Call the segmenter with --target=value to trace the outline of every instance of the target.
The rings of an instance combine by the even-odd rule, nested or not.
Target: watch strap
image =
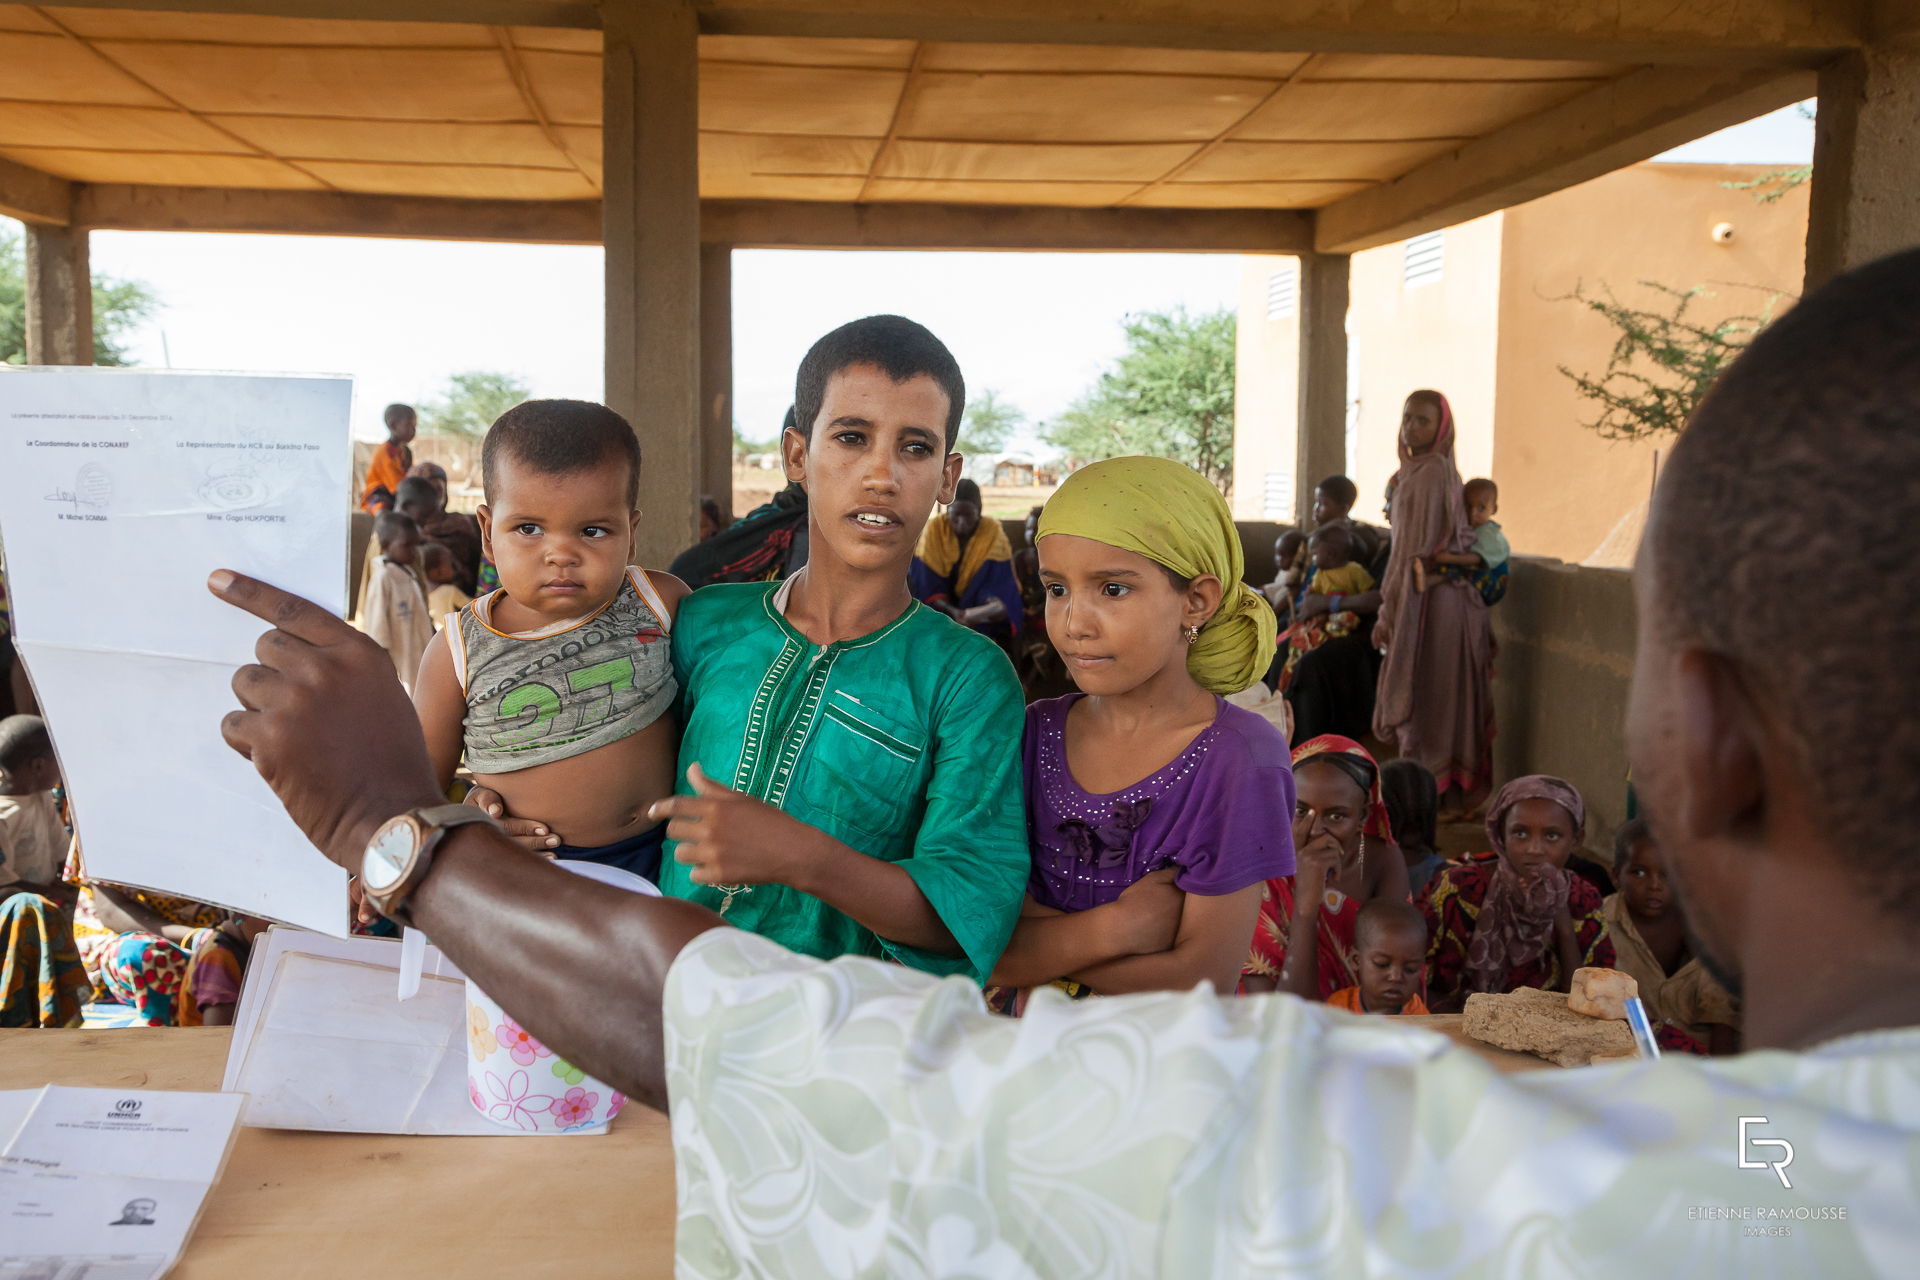
[[[464,804],[450,803],[411,810],[409,814],[421,832],[419,847],[406,873],[392,888],[379,895],[369,889],[367,897],[383,915],[404,927],[413,927],[407,902],[429,873],[437,847],[449,831],[464,825],[483,823],[498,829],[498,824],[480,808]]]

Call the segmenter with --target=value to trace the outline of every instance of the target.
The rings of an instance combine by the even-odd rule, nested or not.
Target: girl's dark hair
[[[1396,759],[1382,768],[1382,797],[1396,841],[1403,848],[1432,851],[1437,848],[1437,788],[1434,776],[1427,768],[1412,760]]]

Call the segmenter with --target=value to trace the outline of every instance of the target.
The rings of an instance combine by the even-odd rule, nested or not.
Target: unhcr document
[[[225,1163],[245,1099],[241,1094],[51,1087],[0,1094],[0,1132],[11,1129],[11,1137],[0,1138],[0,1280],[151,1280],[164,1274],[178,1258]]]
[[[339,936],[347,935],[346,876],[312,849],[250,764],[224,745],[219,722],[237,705],[229,685],[235,669],[252,661],[262,623],[214,599],[204,584],[214,568],[236,569],[343,613],[347,586],[350,380],[344,378],[189,374],[87,369],[45,369],[0,373],[0,526],[16,644],[48,722],[67,787],[86,873],[93,878],[191,898]]]

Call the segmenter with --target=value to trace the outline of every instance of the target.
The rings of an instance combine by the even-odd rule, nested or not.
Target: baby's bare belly
[[[646,815],[649,805],[673,793],[678,751],[678,729],[671,716],[663,716],[643,731],[603,747],[570,758],[509,773],[475,775],[479,783],[501,794],[511,815],[542,822],[567,845],[591,848],[613,844],[639,834],[656,824]]]

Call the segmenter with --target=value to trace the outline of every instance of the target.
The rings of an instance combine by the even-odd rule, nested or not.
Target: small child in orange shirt
[[[1353,1012],[1393,1015],[1425,1015],[1430,1013],[1420,994],[1424,985],[1427,927],[1421,912],[1406,901],[1376,897],[1362,908],[1355,922],[1355,944],[1360,966],[1360,983],[1332,993],[1325,1003]]]

